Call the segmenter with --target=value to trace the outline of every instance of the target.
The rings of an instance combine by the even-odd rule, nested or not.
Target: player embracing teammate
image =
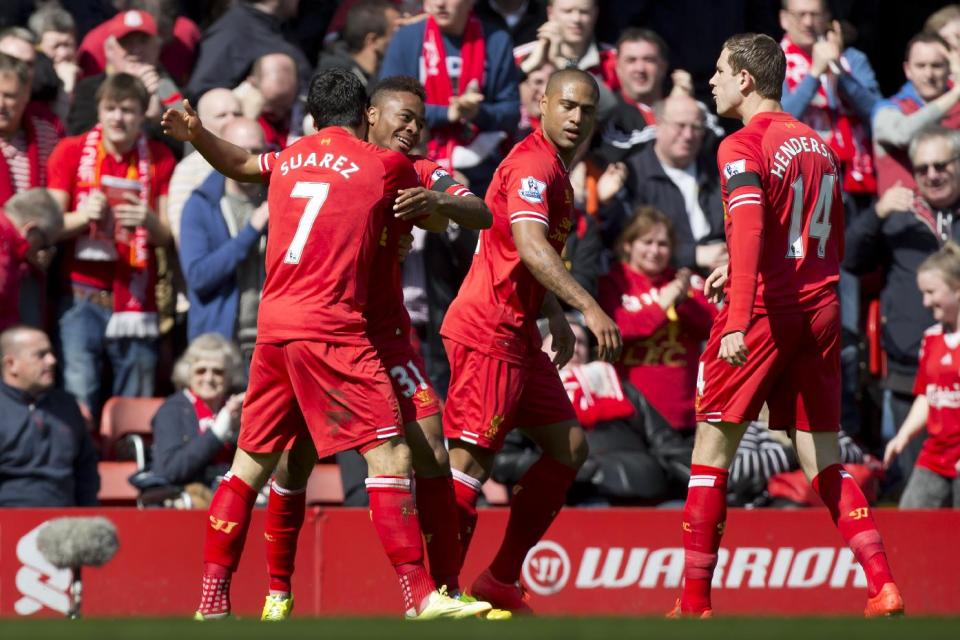
[[[867,576],[868,597],[866,617],[903,614],[904,603],[894,582],[872,512],[858,485],[840,464],[837,437],[840,421],[840,315],[837,288],[844,230],[838,162],[826,143],[811,129],[783,111],[779,103],[786,65],[781,47],[767,35],[743,34],[727,39],[710,82],[719,115],[743,120],[744,128],[722,141],[718,154],[730,263],[707,278],[707,295],[719,301],[727,291],[728,303],[716,320],[700,364],[696,412],[698,424],[682,526],[685,555],[683,592],[670,616],[711,616],[710,588],[726,517],[727,472],[742,435],[766,402],[772,429],[789,429],[802,467]]]

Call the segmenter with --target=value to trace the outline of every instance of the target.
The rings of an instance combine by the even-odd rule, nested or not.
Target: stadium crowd
[[[658,505],[683,499],[689,479],[699,355],[719,308],[703,296],[703,278],[728,259],[715,150],[736,123],[717,120],[705,81],[725,37],[751,28],[779,38],[787,60],[782,107],[820,133],[842,164],[846,248],[839,288],[843,315],[842,460],[874,499],[907,507],[960,506],[960,375],[933,378],[920,355],[956,348],[956,317],[936,320],[930,310],[960,287],[958,265],[929,265],[927,258],[960,236],[960,5],[941,5],[903,45],[902,68],[878,68],[856,44],[865,32],[848,2],[783,0],[780,10],[737,1],[652,3],[593,0],[205,0],[7,0],[0,16],[0,506],[65,506],[95,504],[97,443],[104,404],[111,397],[166,397],[152,421],[151,482],[191,488],[192,505],[205,507],[236,446],[246,373],[252,357],[270,214],[263,185],[238,182],[216,172],[198,152],[161,132],[160,117],[190,100],[207,129],[253,154],[280,150],[314,130],[305,110],[305,91],[315,70],[346,68],[370,89],[380,77],[411,75],[425,86],[427,135],[421,151],[481,197],[508,151],[539,125],[541,97],[551,72],[572,67],[594,74],[601,88],[596,132],[569,170],[578,215],[562,256],[569,271],[619,325],[625,348],[614,366],[595,358],[582,316],[567,314],[578,340],[575,355],[560,373],[591,451],[568,497],[569,504]],[[405,301],[429,377],[444,396],[451,374],[439,329],[475,254],[477,232],[452,223],[442,234],[415,229],[403,266]],[[759,421],[751,425],[731,467],[729,504],[760,506],[814,504],[789,440]],[[509,486],[537,459],[534,444],[513,432],[494,463],[493,479]],[[339,455],[347,504],[362,503],[365,468],[357,455]],[[885,98],[880,77],[904,83]]]

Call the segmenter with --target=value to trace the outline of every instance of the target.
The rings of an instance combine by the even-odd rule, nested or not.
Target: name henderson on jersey
[[[778,178],[783,179],[784,174],[793,158],[802,152],[809,152],[818,153],[830,160],[831,165],[833,165],[833,157],[827,146],[823,143],[815,139],[804,136],[792,137],[781,144],[778,150],[773,157],[775,161],[770,173]]]
[[[343,155],[336,156],[331,153],[324,153],[321,159],[318,161],[316,152],[310,152],[305,159],[303,153],[292,154],[285,160],[281,164],[279,168],[281,174],[285,176],[292,170],[309,167],[324,168],[338,172],[345,179],[349,179],[350,175],[359,170],[359,166],[347,157]]]

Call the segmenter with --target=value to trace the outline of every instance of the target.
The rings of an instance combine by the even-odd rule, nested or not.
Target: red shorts
[[[371,337],[371,341],[393,383],[393,390],[398,402],[403,423],[407,424],[440,413],[441,409],[438,397],[427,375],[422,358],[415,350],[410,341],[402,337],[392,337],[386,338]]]
[[[404,435],[399,412],[390,381],[372,345],[335,345],[312,341],[293,341],[285,343],[265,343],[256,345],[251,363],[249,383],[244,401],[238,447],[254,453],[280,452],[289,447],[297,435],[309,433],[321,458],[350,449],[357,449],[362,453],[379,445],[383,440]]]
[[[486,355],[454,341],[444,338],[444,343],[451,366],[451,377],[443,417],[444,435],[450,439],[457,439],[495,451],[501,448],[507,433],[517,427],[536,427],[576,421],[576,416],[558,373],[547,354],[540,352],[523,364],[512,363]]]
[[[718,422],[743,423],[756,420],[765,401],[769,409],[769,427],[775,429],[796,428],[801,431],[834,432],[839,430],[841,385],[840,362],[840,346],[841,332],[839,302],[833,302],[815,311],[769,316],[756,316],[744,337],[748,352],[746,365],[734,367],[719,358],[720,343],[727,313],[725,308],[717,318],[699,365],[696,417],[699,422]]]

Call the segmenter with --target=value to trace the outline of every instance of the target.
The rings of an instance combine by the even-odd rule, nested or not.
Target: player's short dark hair
[[[629,27],[622,32],[616,43],[616,49],[618,54],[623,44],[629,42],[648,42],[656,46],[660,57],[665,61],[669,60],[669,48],[665,40],[657,33],[649,29],[634,27]]]
[[[307,106],[308,113],[313,117],[317,129],[334,126],[359,127],[365,120],[365,111],[367,103],[367,93],[359,78],[350,71],[340,68],[332,68],[315,74],[311,80],[308,93]]]
[[[753,77],[756,91],[762,98],[780,100],[786,69],[785,55],[779,44],[772,38],[764,34],[746,33],[732,36],[725,41],[723,47],[729,51],[728,62],[734,74],[745,70]]]
[[[621,261],[628,261],[628,252],[624,249],[625,245],[631,244],[638,238],[647,234],[657,225],[662,225],[666,228],[672,255],[676,246],[676,233],[670,218],[654,206],[648,205],[642,205],[635,209],[632,217],[620,235],[615,247],[616,252]]]
[[[387,16],[387,11],[391,9],[396,10],[396,5],[386,0],[360,0],[348,10],[344,27],[341,33],[341,38],[350,54],[362,50],[366,36],[371,33],[378,37],[385,35],[389,27]]]
[[[581,82],[591,87],[594,95],[595,100],[599,100],[599,87],[595,77],[591,74],[578,68],[568,68],[559,70],[550,75],[546,87],[544,91],[544,95],[551,95],[558,90],[563,83],[570,81]]]
[[[913,47],[917,44],[921,43],[926,44],[937,44],[942,46],[949,52],[950,47],[945,39],[941,37],[938,33],[930,31],[921,31],[910,39],[907,44],[904,51],[904,61],[908,60]]]
[[[397,75],[384,78],[375,85],[370,95],[370,105],[376,105],[386,94],[393,93],[409,93],[418,97],[422,102],[426,102],[425,90],[423,86],[417,79],[410,76]]]
[[[27,63],[15,57],[0,53],[0,73],[10,73],[16,76],[21,87],[28,85],[30,78],[30,69]]]
[[[137,100],[145,113],[149,107],[150,95],[143,83],[135,76],[125,73],[108,74],[97,90],[95,96],[95,102],[99,105],[104,99],[110,99],[118,102],[129,99]]]

